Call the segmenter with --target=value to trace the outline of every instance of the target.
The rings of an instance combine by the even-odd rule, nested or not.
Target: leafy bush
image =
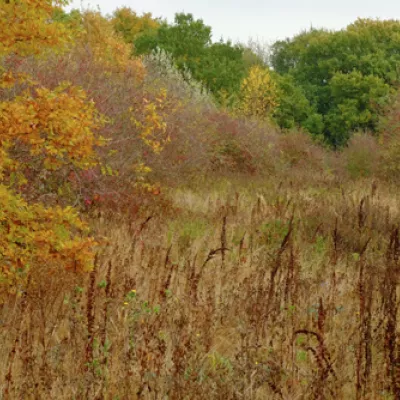
[[[347,171],[353,179],[356,179],[368,177],[375,175],[378,169],[380,160],[379,157],[379,148],[376,139],[370,135],[364,134],[355,134],[350,140],[348,146],[344,150],[342,155]]]
[[[242,79],[245,75],[245,64],[243,58],[243,48],[239,45],[234,45],[230,42],[219,41],[215,43],[211,43],[211,27],[204,24],[202,20],[195,20],[192,14],[177,13],[175,17],[174,24],[170,25],[166,23],[162,24],[155,35],[152,33],[140,35],[134,42],[136,54],[149,54],[158,48],[163,50],[172,56],[177,68],[185,73],[188,69],[192,76],[214,94],[218,100],[222,101],[226,93],[230,96],[239,91]]]
[[[382,120],[380,138],[379,138],[381,147],[382,163],[379,173],[386,180],[398,183],[400,179],[400,97],[398,94],[396,100],[392,106],[387,109],[385,119]]]
[[[157,31],[160,27],[160,23],[157,19],[153,18],[151,13],[145,13],[140,16],[128,7],[122,7],[116,9],[113,13],[111,22],[116,32],[122,36],[125,42],[133,45],[136,39],[142,35],[151,34],[156,35]]]
[[[37,174],[53,175],[55,171],[86,170],[97,164],[94,147],[103,143],[97,132],[103,122],[93,104],[87,100],[85,91],[68,85],[63,85],[51,90],[37,83],[27,75],[12,71],[20,56],[37,55],[44,50],[49,51],[55,47],[63,47],[67,43],[66,28],[60,23],[49,23],[54,10],[53,2],[44,0],[38,0],[33,8],[29,0],[4,3],[0,17],[1,37],[0,54],[3,58],[3,66],[0,79],[0,136],[0,229],[1,233],[0,250],[0,292],[15,291],[16,285],[24,289],[30,282],[35,284],[35,269],[44,265],[49,267],[49,274],[52,267],[72,269],[76,272],[91,269],[93,262],[94,240],[87,236],[87,225],[81,221],[77,212],[69,207],[47,207],[40,203],[40,197],[30,185]],[[19,19],[18,29],[8,23],[15,18]]]

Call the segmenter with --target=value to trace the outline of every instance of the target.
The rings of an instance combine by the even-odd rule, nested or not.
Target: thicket
[[[220,106],[226,107],[234,113],[247,108],[246,116],[252,108],[251,115],[268,120],[283,130],[302,129],[333,148],[341,148],[346,146],[353,133],[358,131],[369,132],[378,136],[385,111],[394,102],[399,82],[399,22],[395,20],[382,21],[374,20],[359,20],[340,31],[315,30],[305,31],[290,39],[276,42],[268,49],[250,41],[247,45],[234,44],[229,41],[213,41],[212,29],[200,19],[195,19],[192,14],[177,14],[172,24],[148,14],[140,16],[127,7],[116,10],[108,19],[116,30],[131,47],[132,54],[138,56],[165,51],[172,58],[174,66],[185,76],[189,76],[200,84],[205,92],[209,92]],[[263,81],[265,75],[272,76],[261,97],[269,96],[273,103],[273,107],[265,107],[264,102],[260,97],[253,102],[259,106],[243,104],[243,99],[249,97],[243,91],[248,79]],[[79,12],[73,10],[68,17],[64,14],[62,20],[79,20]],[[271,83],[274,87],[273,100],[271,96]],[[255,89],[252,94],[253,99],[258,95]]]
[[[264,50],[252,45],[234,45],[228,41],[212,42],[212,29],[201,20],[195,20],[191,14],[177,14],[173,24],[159,21],[160,25],[128,39],[137,54],[147,54],[160,48],[171,54],[177,67],[181,70],[189,70],[195,79],[202,83],[222,104],[235,108],[240,107],[242,82],[254,74],[254,65],[258,66],[260,74],[269,74],[269,68],[274,69],[273,80],[278,90],[275,97],[276,107],[256,110],[254,115],[272,119],[281,129],[301,128],[322,139],[328,144],[336,148],[345,146],[353,133],[359,130],[378,133],[381,119],[386,107],[392,103],[399,84],[399,37],[400,25],[398,21],[359,20],[340,31],[332,31],[311,29],[292,38],[276,42],[271,47],[267,58]],[[127,15],[133,13],[127,9],[115,12],[114,21],[122,11]],[[148,21],[148,14],[142,17]]]

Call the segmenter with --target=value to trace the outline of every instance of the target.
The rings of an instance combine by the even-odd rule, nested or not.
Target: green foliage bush
[[[380,133],[380,151],[382,159],[382,163],[379,172],[382,177],[397,184],[400,182],[400,96],[398,95],[392,106],[387,110],[385,118],[381,120]]]
[[[347,147],[343,152],[344,163],[348,174],[349,174],[352,179],[356,179],[369,177],[376,173],[380,161],[378,144],[375,138],[370,135],[357,133],[350,140]]]
[[[275,81],[276,79],[278,89],[277,106],[274,112],[273,117],[276,122],[281,129],[292,129],[300,126],[312,133],[318,135],[322,133],[323,127],[323,120],[322,115],[318,114],[311,105],[302,88],[296,84],[293,77],[289,75],[281,75],[275,74]]]

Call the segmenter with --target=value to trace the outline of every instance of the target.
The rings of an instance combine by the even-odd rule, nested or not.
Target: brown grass
[[[391,192],[389,187],[372,187],[372,182],[336,186],[328,181],[325,186],[295,185],[289,181],[276,182],[271,180],[257,185],[226,183],[196,190],[185,188],[168,193],[170,209],[156,210],[131,223],[116,215],[112,220],[101,215],[92,222],[96,233],[109,237],[109,244],[98,257],[95,270],[87,277],[77,277],[65,273],[50,277],[45,268],[36,271],[27,291],[5,301],[0,310],[0,386],[4,399],[359,399],[397,399],[400,395],[398,326],[399,234],[398,194]]]

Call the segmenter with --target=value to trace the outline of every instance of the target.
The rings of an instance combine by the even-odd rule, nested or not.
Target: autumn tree
[[[141,58],[132,56],[132,46],[124,41],[119,33],[115,31],[111,19],[95,11],[85,11],[78,14],[73,11],[57,16],[58,20],[69,27],[72,21],[79,19],[79,34],[75,35],[67,53],[50,57],[44,62],[28,61],[29,67],[36,71],[36,77],[52,87],[63,80],[69,80],[87,90],[97,107],[107,119],[107,124],[101,129],[101,133],[107,140],[107,146],[99,149],[98,153],[103,164],[86,171],[73,170],[68,174],[64,185],[58,189],[62,194],[57,200],[66,198],[85,209],[101,208],[105,209],[132,210],[131,204],[151,192],[153,187],[159,186],[158,182],[151,181],[149,164],[160,152],[169,139],[165,121],[174,115],[178,101],[173,101],[166,85],[147,78],[147,71]],[[44,182],[45,188],[49,186],[50,178]],[[36,184],[43,183],[37,180]]]
[[[13,72],[13,65],[21,56],[42,56],[44,52],[63,49],[69,37],[66,25],[51,20],[57,6],[65,5],[65,1],[37,0],[11,0],[2,4],[0,12],[0,54],[3,60],[0,81],[0,254],[0,291],[13,291],[26,285],[36,266],[46,265],[50,271],[62,267],[78,271],[88,270],[92,267],[95,242],[89,235],[88,227],[72,207],[48,206],[42,203],[40,197],[29,192],[29,178],[32,174],[41,173],[50,175],[62,169],[87,169],[98,163],[94,148],[104,142],[94,133],[103,123],[102,117],[97,113],[93,103],[88,100],[84,91],[65,83],[51,90],[41,86],[28,76]]]
[[[54,8],[52,15],[52,19],[53,23],[60,23],[64,24],[67,28],[69,34],[72,35],[77,36],[84,31],[83,22],[84,16],[82,12],[77,9],[73,9],[69,12],[67,12],[62,8]]]
[[[256,65],[251,68],[248,76],[242,81],[239,97],[239,103],[238,110],[241,115],[257,117],[263,119],[269,118],[274,110],[277,106],[277,89],[276,84],[272,78],[270,72],[267,68]]]
[[[127,7],[122,7],[114,10],[111,20],[112,25],[117,33],[121,34],[125,41],[133,45],[136,39],[142,35],[156,35],[160,25],[160,21],[153,17],[151,13],[146,13],[139,15],[131,9]]]

